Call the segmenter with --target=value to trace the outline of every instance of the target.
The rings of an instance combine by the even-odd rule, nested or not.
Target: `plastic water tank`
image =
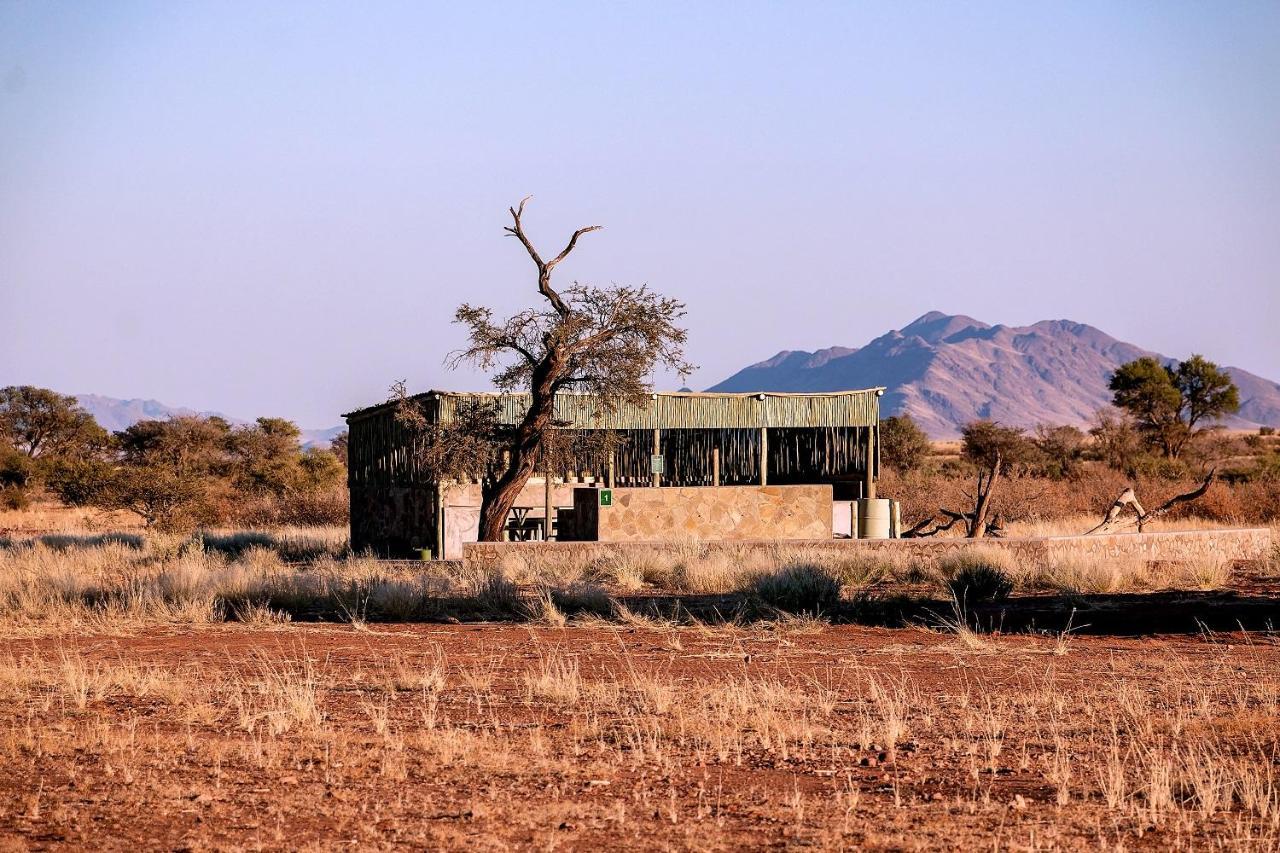
[[[888,539],[891,535],[891,501],[887,499],[864,499],[858,501],[858,537],[864,539]]]

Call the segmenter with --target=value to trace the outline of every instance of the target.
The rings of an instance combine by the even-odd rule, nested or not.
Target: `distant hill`
[[[93,394],[75,394],[78,404],[92,414],[97,422],[109,431],[120,431],[142,420],[161,420],[186,416],[221,417],[234,425],[244,425],[253,421],[209,411],[198,411],[190,408],[169,406],[156,400],[144,399],[122,399]],[[321,429],[303,429],[301,439],[303,447],[328,447],[334,437],[345,430],[345,425]]]
[[[1095,412],[1110,403],[1109,376],[1119,364],[1147,355],[1168,360],[1162,355],[1116,339],[1091,326],[1067,320],[1042,321],[1026,327],[994,326],[963,315],[947,315],[936,311],[925,314],[900,330],[890,331],[860,348],[834,347],[813,352],[785,351],[744,369],[708,390],[730,392],[780,391],[815,392],[886,386],[881,412],[885,415],[908,413],[934,438],[954,438],[965,423],[985,417],[1008,425],[1030,427],[1040,423],[1087,425]],[[1226,367],[1240,391],[1242,406],[1238,415],[1224,421],[1230,427],[1280,426],[1280,385],[1236,367]]]

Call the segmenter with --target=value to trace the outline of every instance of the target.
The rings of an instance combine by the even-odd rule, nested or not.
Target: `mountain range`
[[[165,420],[176,417],[193,416],[209,417],[214,416],[220,417],[234,425],[245,425],[252,421],[209,411],[198,411],[190,408],[169,406],[156,400],[146,399],[122,399],[93,394],[75,394],[78,404],[92,415],[101,426],[110,431],[120,431],[142,420]],[[302,429],[301,442],[303,447],[328,447],[334,437],[345,430],[346,426],[337,426],[324,429]]]
[[[743,369],[707,390],[722,392],[823,392],[885,386],[881,415],[909,414],[933,439],[955,438],[966,423],[983,417],[1011,426],[1033,427],[1040,423],[1088,426],[1096,412],[1110,404],[1111,394],[1107,387],[1110,375],[1120,364],[1146,355],[1172,362],[1160,354],[1117,339],[1092,326],[1068,320],[1048,320],[1021,327],[988,324],[974,318],[931,311],[899,330],[892,330],[859,348],[835,346],[815,351],[784,351]],[[76,398],[107,430],[119,431],[140,420],[195,415],[217,415],[236,425],[249,420],[141,399],[123,399],[83,393]],[[1280,427],[1280,384],[1236,367],[1225,367],[1240,391],[1241,409],[1222,423],[1232,428]],[[302,430],[302,445],[326,447],[346,426]]]
[[[987,418],[1011,426],[1032,427],[1039,423],[1087,426],[1097,410],[1110,404],[1109,377],[1119,364],[1147,355],[1169,362],[1171,358],[1114,338],[1091,325],[1065,320],[1049,320],[1022,327],[991,325],[969,317],[933,311],[858,348],[836,346],[816,351],[785,351],[743,369],[708,390],[724,392],[819,392],[885,386],[881,415],[909,414],[934,439],[954,438],[966,422]],[[1230,427],[1245,428],[1280,424],[1280,385],[1237,367],[1225,367],[1240,391],[1241,410],[1222,422]]]

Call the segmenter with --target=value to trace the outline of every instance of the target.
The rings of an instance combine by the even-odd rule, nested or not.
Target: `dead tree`
[[[1195,490],[1175,496],[1149,513],[1145,511],[1137,496],[1133,487],[1128,487],[1119,495],[1106,512],[1103,521],[1085,534],[1098,535],[1116,532],[1136,526],[1139,533],[1143,532],[1145,525],[1149,522],[1167,514],[1179,505],[1193,501],[1204,495],[1212,484],[1216,476],[1216,469],[1212,469],[1201,484]],[[1134,515],[1124,515],[1125,508],[1133,508]]]
[[[926,538],[951,530],[956,524],[963,523],[967,538],[978,538],[972,534],[979,529],[976,514],[972,512],[960,512],[943,508],[936,513],[928,517],[901,534],[901,538]],[[993,538],[1000,538],[1005,534],[1000,516],[996,514],[986,518],[982,525],[984,534]]]
[[[483,488],[479,537],[483,541],[500,541],[508,515],[531,475],[546,463],[555,429],[555,399],[563,391],[577,390],[591,394],[602,414],[622,405],[644,405],[651,393],[650,378],[658,366],[686,376],[693,368],[682,357],[687,332],[676,324],[685,313],[682,302],[657,295],[644,287],[592,287],[575,283],[561,292],[552,287],[552,272],[575,248],[581,237],[602,227],[593,225],[574,231],[563,251],[545,261],[525,232],[522,217],[528,197],[509,210],[513,224],[503,230],[520,241],[537,269],[537,291],[550,307],[524,310],[504,320],[495,320],[490,309],[463,304],[456,312],[455,320],[468,328],[469,344],[451,358],[453,365],[464,360],[495,371],[493,382],[502,391],[527,393],[528,405],[518,423],[512,427],[499,468]]]
[[[963,522],[967,538],[999,537],[1002,533],[999,517],[993,511],[993,498],[1003,476],[1023,465],[1034,448],[1020,429],[1000,426],[990,421],[979,421],[967,425],[963,431],[962,459],[970,464],[975,474],[975,487],[972,495],[973,509],[961,511],[944,508],[902,534],[904,538],[917,538],[933,536]],[[945,520],[934,522],[939,513]]]

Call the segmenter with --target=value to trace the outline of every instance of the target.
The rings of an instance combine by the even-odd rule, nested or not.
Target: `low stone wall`
[[[620,488],[604,491],[580,487],[574,495],[578,539],[602,542],[647,542],[672,539],[688,541],[740,541],[767,538],[774,541],[808,540],[829,537],[832,526],[832,487],[828,485]],[[601,497],[606,493],[610,501],[606,504]]]
[[[464,560],[470,569],[495,569],[506,555],[536,554],[545,558],[559,554],[572,559],[606,559],[631,551],[678,555],[697,548],[700,552],[723,551],[734,554],[752,551],[805,548],[823,552],[886,551],[909,554],[912,559],[928,565],[947,555],[974,548],[993,548],[1012,551],[1019,562],[1029,568],[1044,569],[1073,558],[1127,558],[1176,563],[1201,559],[1236,560],[1260,560],[1269,557],[1272,546],[1271,531],[1265,528],[1177,531],[1065,537],[969,540],[960,538],[880,540],[835,540],[827,538],[787,542],[765,541],[677,542],[551,542],[467,543],[464,547]]]

